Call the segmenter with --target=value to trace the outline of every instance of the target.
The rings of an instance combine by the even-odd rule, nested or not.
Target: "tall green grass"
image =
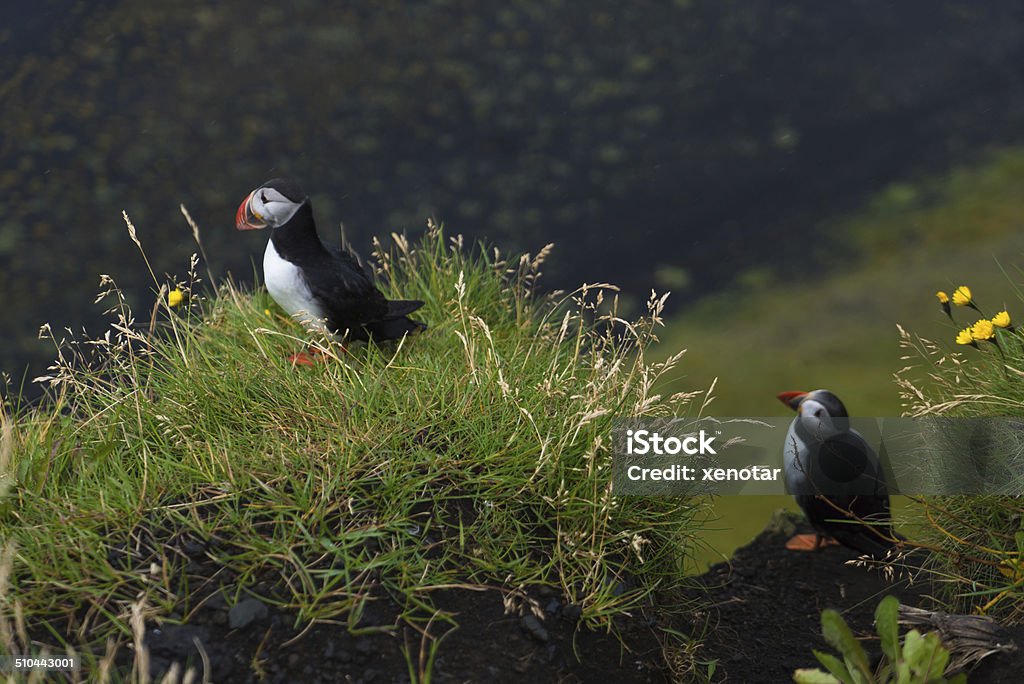
[[[457,618],[435,611],[431,593],[452,586],[490,587],[505,593],[548,584],[582,608],[582,625],[614,630],[615,618],[681,588],[683,565],[698,531],[699,505],[682,498],[616,498],[611,492],[610,439],[613,416],[692,414],[694,393],[659,396],[652,387],[676,370],[682,352],[656,363],[649,357],[664,300],[652,299],[646,317],[630,322],[618,319],[614,286],[598,284],[544,300],[534,297],[535,281],[548,250],[510,260],[480,246],[468,247],[433,224],[417,244],[397,234],[376,255],[381,284],[390,298],[421,299],[428,331],[385,347],[337,344],[288,320],[261,289],[252,293],[227,282],[204,295],[194,257],[188,274],[174,283],[155,280],[158,297],[153,309],[138,319],[110,278],[100,299],[110,304],[111,328],[99,339],[54,339],[57,359],[44,379],[53,396],[45,407],[4,416],[0,532],[12,553],[0,609],[8,627],[18,619],[58,648],[74,647],[98,671],[145,624],[187,619],[196,608],[184,545],[201,544],[205,559],[235,574],[236,599],[248,591],[295,613],[298,624],[333,619],[358,632],[366,605],[386,595],[403,607],[402,620],[425,627],[432,655]],[[2,632],[8,652],[31,647],[20,629]],[[288,360],[310,344],[317,353],[312,367]],[[678,643],[666,634],[667,658],[678,665]],[[177,288],[183,303],[169,307],[167,293]],[[433,660],[409,657],[423,667]]]

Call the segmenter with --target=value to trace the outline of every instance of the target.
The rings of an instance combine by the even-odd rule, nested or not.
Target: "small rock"
[[[540,597],[549,597],[555,595],[555,590],[551,587],[547,585],[539,585],[537,588],[537,592]]]
[[[190,540],[184,542],[182,545],[182,550],[188,557],[193,558],[203,555],[205,547],[202,543]]]
[[[549,639],[549,634],[547,630],[534,615],[528,614],[521,619],[520,623],[522,628],[529,634],[537,640],[541,642],[547,642]]]
[[[548,602],[548,603],[545,607],[545,612],[550,615],[556,615],[561,608],[561,602],[556,598]]]
[[[562,617],[568,621],[574,623],[578,620],[582,613],[582,608],[579,604],[569,603],[562,608]]]
[[[201,643],[209,641],[208,631],[206,627],[200,626],[173,624],[166,624],[161,627],[150,630],[146,635],[146,641],[152,652],[182,658],[192,655],[196,650],[195,641],[197,640]]]
[[[247,598],[231,608],[228,615],[230,628],[235,629],[241,629],[249,625],[255,621],[266,618],[269,613],[269,610],[266,605],[257,599],[253,598]]]

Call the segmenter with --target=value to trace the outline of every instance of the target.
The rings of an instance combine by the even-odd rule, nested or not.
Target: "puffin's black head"
[[[792,409],[804,413],[804,403],[809,401],[813,403],[815,411],[821,410],[832,418],[849,417],[846,408],[840,399],[831,391],[823,389],[808,392],[793,391],[778,393],[777,398]]]
[[[306,200],[306,196],[302,189],[294,181],[284,178],[278,178],[268,181],[250,193],[240,205],[236,213],[236,229],[247,230],[279,226],[287,223]]]
[[[844,432],[849,429],[849,418],[846,408],[838,397],[828,390],[821,389],[810,392],[784,392],[777,395],[778,399],[798,412],[797,421],[815,434],[835,434]]]

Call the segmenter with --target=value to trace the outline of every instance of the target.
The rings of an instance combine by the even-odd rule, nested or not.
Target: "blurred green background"
[[[1024,319],[1017,291],[1024,288],[1024,158],[1024,150],[1017,148],[993,153],[985,162],[919,181],[894,183],[871,198],[861,212],[819,227],[816,232],[841,235],[843,249],[808,272],[769,275],[705,298],[669,322],[661,343],[664,350],[687,349],[679,378],[667,392],[716,385],[709,413],[720,416],[786,415],[788,410],[774,398],[778,391],[829,388],[839,395],[853,416],[899,416],[903,407],[892,375],[917,360],[900,349],[897,325],[954,350],[956,332],[980,317],[968,308],[953,309],[956,324],[944,314],[934,294],[966,283],[987,316],[1006,308],[1017,322]],[[722,497],[714,504],[718,530],[709,534],[700,562],[714,562],[759,532],[773,509],[797,507],[785,497]],[[894,505],[898,513],[907,513],[907,501],[901,497]],[[960,347],[965,355],[995,352]]]

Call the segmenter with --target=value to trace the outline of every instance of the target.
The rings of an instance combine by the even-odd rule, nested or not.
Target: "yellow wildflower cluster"
[[[990,319],[986,318],[978,319],[974,324],[960,330],[956,336],[955,340],[958,345],[969,345],[977,347],[977,341],[990,341],[998,347],[998,341],[996,335],[996,329],[1003,329],[1012,332],[1014,329],[1009,312],[1003,309]],[[953,321],[951,304],[960,307],[968,307],[982,313],[975,302],[970,288],[964,284],[954,290],[951,296],[944,291],[937,291],[935,295],[944,312]]]

